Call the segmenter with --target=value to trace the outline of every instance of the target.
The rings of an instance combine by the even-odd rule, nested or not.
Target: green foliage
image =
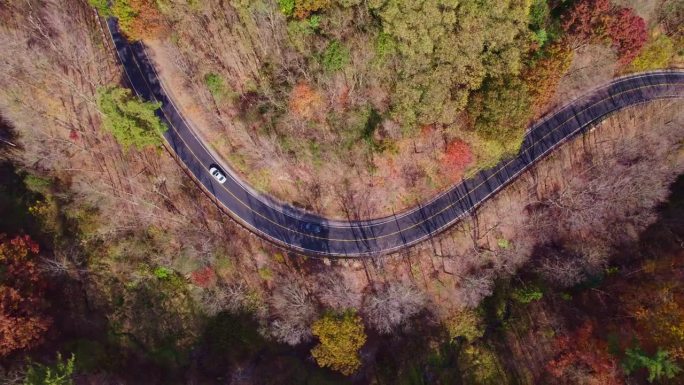
[[[359,354],[359,350],[367,340],[362,320],[354,311],[349,310],[341,314],[327,313],[312,325],[312,332],[319,340],[319,344],[310,351],[312,355],[320,367],[328,367],[341,373],[347,375],[353,374],[361,365]]]
[[[216,102],[221,102],[226,98],[233,99],[236,97],[235,93],[231,91],[230,87],[226,84],[224,80],[219,74],[213,73],[207,73],[204,78],[205,85]]]
[[[160,146],[162,142],[162,134],[167,128],[155,114],[155,111],[161,107],[161,103],[144,102],[132,96],[130,90],[118,87],[102,87],[97,90],[97,104],[103,115],[104,128],[111,133],[120,144],[127,150],[133,147],[139,150]]]
[[[639,347],[625,350],[625,357],[623,361],[623,368],[628,375],[641,368],[647,369],[648,373],[648,381],[653,382],[654,380],[671,379],[675,377],[682,370],[669,356],[669,352],[659,349],[653,357],[649,357]]]
[[[437,123],[451,124],[466,105],[470,92],[479,88],[486,76],[496,77],[508,74],[517,74],[521,68],[521,57],[529,42],[528,17],[528,7],[525,2],[490,0],[467,2],[428,0],[417,3],[413,0],[375,0],[369,2],[369,7],[381,19],[383,31],[394,39],[399,57],[398,80],[391,96],[393,117],[408,130],[412,130],[418,125]]]
[[[52,182],[50,179],[44,178],[31,174],[27,174],[24,178],[24,184],[26,188],[32,191],[40,194],[45,195],[49,194],[52,186]]]
[[[533,1],[530,7],[529,16],[529,25],[532,30],[535,31],[543,30],[546,25],[550,15],[550,10],[548,5],[547,0],[533,0]]]
[[[636,72],[657,69],[667,68],[672,58],[675,54],[675,45],[672,40],[672,39],[665,35],[660,35],[645,46],[637,57],[632,62],[629,69]]]
[[[95,8],[98,12],[100,16],[104,17],[108,17],[112,14],[109,2],[109,0],[88,0],[89,5]]]
[[[278,0],[278,5],[281,12],[282,13],[286,16],[291,16],[294,14],[295,6],[295,0]]]
[[[543,296],[543,291],[538,286],[530,285],[514,290],[512,294],[512,298],[517,301],[521,303],[526,304],[536,301],[540,300]]]
[[[116,0],[111,3],[112,4],[110,10],[112,15],[117,18],[120,26],[123,31],[127,31],[131,29],[137,15],[136,11],[130,4],[128,0]],[[95,0],[99,2],[104,0]]]
[[[156,268],[155,268],[153,272],[154,276],[158,279],[165,280],[163,279],[168,279],[173,273],[173,271],[165,267],[160,266]]]
[[[384,33],[380,33],[376,41],[375,48],[375,52],[377,59],[384,60],[388,57],[396,52],[396,43],[392,37],[388,34]]]
[[[343,69],[348,63],[349,65],[350,57],[349,50],[339,41],[336,40],[331,42],[323,52],[321,56],[321,62],[324,69],[329,72],[337,71]]]
[[[266,281],[269,281],[273,279],[273,272],[270,268],[266,267],[263,267],[258,269],[258,273],[260,278]]]
[[[540,29],[536,31],[535,31],[533,37],[534,35],[534,40],[540,45],[538,46],[543,46],[548,40],[549,38],[547,33],[545,29]]]
[[[526,84],[516,77],[509,76],[504,78],[487,79],[481,90],[476,93],[469,104],[468,111],[474,121],[474,126],[478,134],[484,139],[497,141],[505,148],[507,153],[512,154],[518,150],[523,138],[525,129],[531,114],[531,101]]]
[[[510,246],[510,241],[507,239],[503,238],[497,240],[497,246],[501,249],[508,249]]]
[[[319,29],[321,20],[321,16],[319,15],[312,15],[307,21],[309,27],[314,31]]]
[[[73,354],[68,360],[64,361],[60,353],[58,353],[55,364],[50,366],[46,366],[36,363],[29,365],[26,372],[26,376],[24,380],[24,385],[73,385],[74,383],[72,377],[74,370],[75,362],[76,358]]]

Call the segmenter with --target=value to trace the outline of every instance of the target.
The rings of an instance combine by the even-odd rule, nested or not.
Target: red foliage
[[[612,6],[609,0],[580,0],[566,13],[562,17],[562,26],[563,30],[579,42],[586,42],[598,35],[603,36]]]
[[[465,142],[459,139],[457,139],[448,144],[444,155],[443,162],[446,166],[459,172],[463,171],[472,161],[472,152],[470,146]]]
[[[53,321],[41,312],[46,308],[44,298],[46,287],[46,281],[41,275],[36,264],[31,258],[40,251],[38,245],[27,236],[19,236],[8,240],[4,234],[0,234],[0,272],[2,272],[2,280],[0,284],[0,357],[6,356],[14,351],[31,348],[42,342],[43,337]]]
[[[194,284],[200,287],[204,288],[209,287],[213,285],[215,281],[215,275],[214,271],[209,265],[203,268],[195,271],[191,273],[191,279]]]
[[[607,35],[611,38],[613,47],[617,50],[620,64],[625,65],[629,63],[638,55],[648,38],[645,21],[640,17],[634,13],[633,9],[629,8],[619,8],[612,13],[612,17],[607,29]]]
[[[620,65],[626,65],[636,57],[648,38],[645,21],[634,13],[633,9],[614,7],[609,0],[580,0],[562,18],[562,28],[574,40],[579,43],[584,43],[594,40],[610,39],[612,45],[617,51]]]
[[[584,378],[579,382],[588,384],[605,385],[619,385],[624,384],[618,364],[614,358],[608,354],[606,344],[593,336],[594,327],[591,322],[585,322],[581,327],[569,335],[561,336],[556,338],[556,347],[560,352],[556,358],[547,363],[546,369],[550,375],[556,379],[568,379],[570,372],[581,373]]]

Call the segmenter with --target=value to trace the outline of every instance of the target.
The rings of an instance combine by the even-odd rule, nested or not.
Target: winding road
[[[334,257],[360,257],[390,253],[418,243],[450,227],[512,181],[532,165],[567,140],[587,130],[609,114],[633,105],[659,99],[684,98],[684,71],[657,71],[619,78],[564,106],[535,124],[528,130],[520,151],[514,158],[504,160],[494,167],[483,171],[425,202],[404,212],[383,218],[353,221],[330,220],[279,202],[255,191],[213,155],[182,116],[165,91],[142,43],[129,43],[121,34],[115,19],[110,18],[107,22],[109,30],[130,85],[140,98],[163,103],[157,115],[170,127],[164,135],[170,148],[202,187],[217,200],[231,217],[251,231],[274,243],[301,253]],[[219,184],[209,173],[210,164],[220,164],[228,175],[225,184]]]

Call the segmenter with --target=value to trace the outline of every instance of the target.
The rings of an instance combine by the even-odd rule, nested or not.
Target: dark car
[[[301,227],[302,231],[308,234],[318,235],[322,233],[322,227],[318,224],[310,222],[305,222]]]

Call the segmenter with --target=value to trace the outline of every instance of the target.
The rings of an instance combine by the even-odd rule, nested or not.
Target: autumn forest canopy
[[[554,109],[619,76],[650,70],[684,68],[684,1],[671,0],[0,0],[0,385],[136,384],[327,385],[681,384],[684,380],[684,178],[684,102],[679,99],[653,101],[611,114],[580,137],[568,141],[452,227],[414,247],[386,256],[355,260],[314,258],[278,248],[235,224],[180,165],[163,137],[172,128],[159,120],[161,102],[141,100],[128,85],[104,21],[114,16],[127,40],[143,45],[164,89],[201,140],[255,190],[325,216],[348,219],[378,217],[401,212],[519,151],[526,129]]]

